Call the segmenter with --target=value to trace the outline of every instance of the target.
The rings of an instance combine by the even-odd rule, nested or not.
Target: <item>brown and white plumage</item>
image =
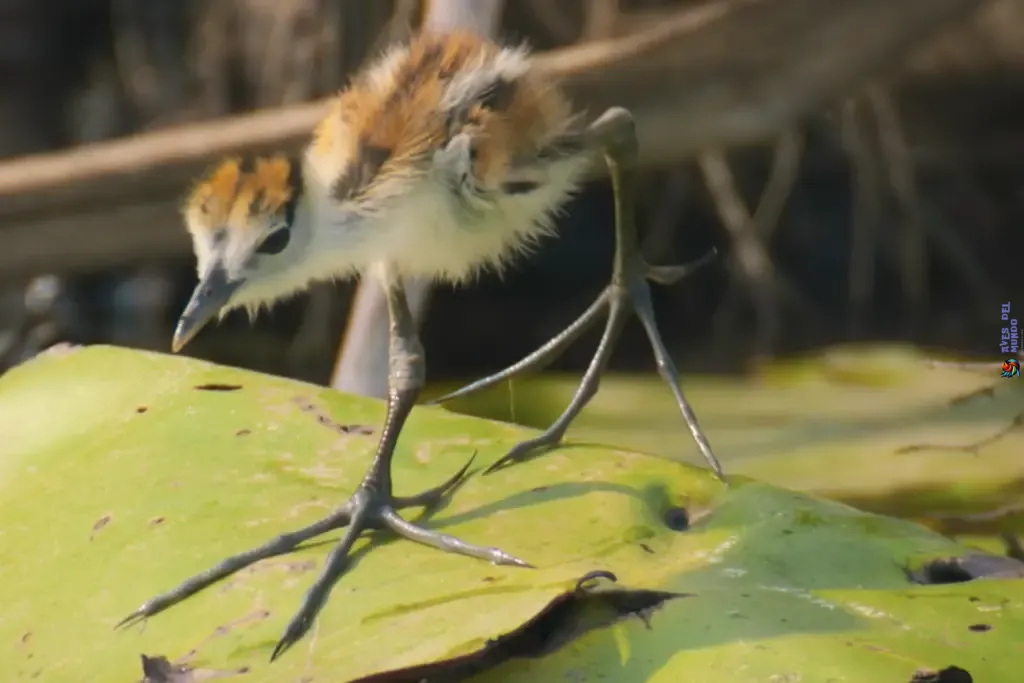
[[[351,84],[334,99],[300,161],[275,156],[246,163],[236,159],[225,160],[197,185],[186,205],[185,218],[193,240],[201,280],[215,274],[231,284],[229,297],[219,303],[218,313],[241,305],[253,311],[305,288],[313,281],[377,271],[389,277],[420,276],[460,283],[487,267],[497,268],[551,230],[553,216],[574,191],[592,158],[586,149],[553,145],[577,123],[567,100],[551,82],[534,70],[524,47],[502,47],[470,34],[420,35],[407,44],[393,47],[352,78]],[[260,248],[274,234],[278,243]]]
[[[359,266],[382,259],[400,273],[461,281],[483,266],[500,266],[504,258],[550,228],[550,214],[563,203],[576,184],[587,160],[578,156],[543,162],[539,157],[553,138],[574,122],[567,101],[549,82],[532,71],[524,48],[502,48],[468,34],[420,37],[408,46],[396,47],[355,78],[317,129],[306,157],[310,173],[326,191],[332,224],[366,220],[368,226],[352,239],[352,258]]]

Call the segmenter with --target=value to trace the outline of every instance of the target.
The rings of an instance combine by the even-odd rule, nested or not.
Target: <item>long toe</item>
[[[116,629],[130,626],[156,615],[177,604],[217,582],[245,568],[263,560],[290,552],[303,542],[334,529],[346,526],[350,521],[349,505],[346,504],[328,516],[301,529],[280,535],[260,546],[226,558],[214,566],[187,579],[173,589],[152,598],[115,626]]]
[[[394,509],[382,511],[381,520],[391,531],[404,538],[443,551],[483,560],[496,565],[502,565],[533,568],[533,565],[496,547],[481,546],[469,543],[456,537],[433,530],[429,530],[405,520]]]

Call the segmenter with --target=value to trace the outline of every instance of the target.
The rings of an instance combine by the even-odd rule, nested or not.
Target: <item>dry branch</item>
[[[871,138],[866,131],[859,98],[851,97],[842,103],[840,118],[842,143],[851,166],[852,182],[852,216],[848,289],[851,309],[853,313],[852,323],[855,329],[859,328],[874,292],[877,243],[880,212],[880,183],[877,171],[876,156],[870,142]]]
[[[651,165],[687,159],[702,150],[768,141],[802,117],[880,77],[947,24],[961,19],[991,0],[722,0],[685,12],[640,35],[592,43],[538,56],[541,67],[563,78],[570,93],[594,115],[612,104],[630,107],[637,116],[643,163]],[[186,254],[189,247],[175,207],[194,174],[218,156],[246,149],[298,148],[324,107],[318,102],[150,133],[55,154],[40,155],[0,165],[0,272],[11,277],[41,270],[69,271]]]
[[[802,300],[797,289],[778,272],[770,259],[768,245],[779,222],[798,175],[803,140],[796,130],[789,130],[780,135],[776,142],[768,177],[753,215],[746,209],[723,154],[704,153],[698,159],[708,191],[712,198],[723,226],[731,237],[734,251],[729,262],[732,284],[727,289],[715,318],[715,326],[720,328],[733,319],[738,300],[738,289],[743,285],[755,308],[758,321],[754,336],[757,353],[769,353],[777,338],[780,324],[779,293],[795,299],[801,308],[809,309],[808,304]]]

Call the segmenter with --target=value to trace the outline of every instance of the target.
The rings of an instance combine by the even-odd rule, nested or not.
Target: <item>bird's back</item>
[[[359,217],[359,231],[353,238],[353,260],[367,265],[384,260],[400,273],[459,281],[486,266],[500,266],[509,255],[526,247],[549,230],[551,216],[569,197],[590,160],[583,155],[545,156],[545,150],[575,123],[570,106],[555,84],[534,70],[525,49],[502,47],[464,32],[443,35],[421,34],[406,45],[394,47],[363,69],[337,98],[317,128],[307,154],[307,164],[318,184],[328,220],[343,221]]]

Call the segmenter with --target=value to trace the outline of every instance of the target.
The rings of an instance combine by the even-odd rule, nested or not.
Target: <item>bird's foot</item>
[[[302,543],[331,530],[344,528],[345,532],[327,558],[323,570],[307,592],[298,611],[288,624],[282,637],[273,650],[271,661],[279,657],[307,633],[327,599],[332,588],[347,568],[351,547],[363,531],[385,530],[407,539],[445,551],[485,560],[495,564],[528,567],[532,565],[497,548],[473,545],[452,536],[426,529],[403,519],[397,511],[411,507],[434,508],[443,498],[463,482],[472,463],[472,459],[448,481],[415,496],[397,497],[389,493],[390,486],[370,474],[346,503],[326,517],[297,531],[283,534],[258,547],[225,559],[213,567],[188,579],[175,588],[148,600],[133,613],[117,624],[116,628],[126,627],[158,614],[218,581],[261,560],[291,552]]]
[[[470,394],[510,378],[519,373],[540,368],[551,363],[574,341],[597,321],[602,312],[607,311],[607,319],[599,345],[568,406],[555,422],[537,437],[520,442],[484,472],[489,473],[508,465],[525,460],[532,454],[558,445],[571,423],[595,394],[615,343],[631,313],[638,316],[645,330],[654,354],[659,373],[674,395],[677,405],[704,457],[720,479],[724,479],[723,472],[680,387],[676,368],[665,347],[655,320],[648,280],[663,284],[672,284],[713,260],[717,252],[713,250],[701,258],[689,264],[674,266],[650,266],[637,254],[618,263],[612,281],[584,313],[564,330],[531,354],[509,367],[432,401],[439,403]]]

